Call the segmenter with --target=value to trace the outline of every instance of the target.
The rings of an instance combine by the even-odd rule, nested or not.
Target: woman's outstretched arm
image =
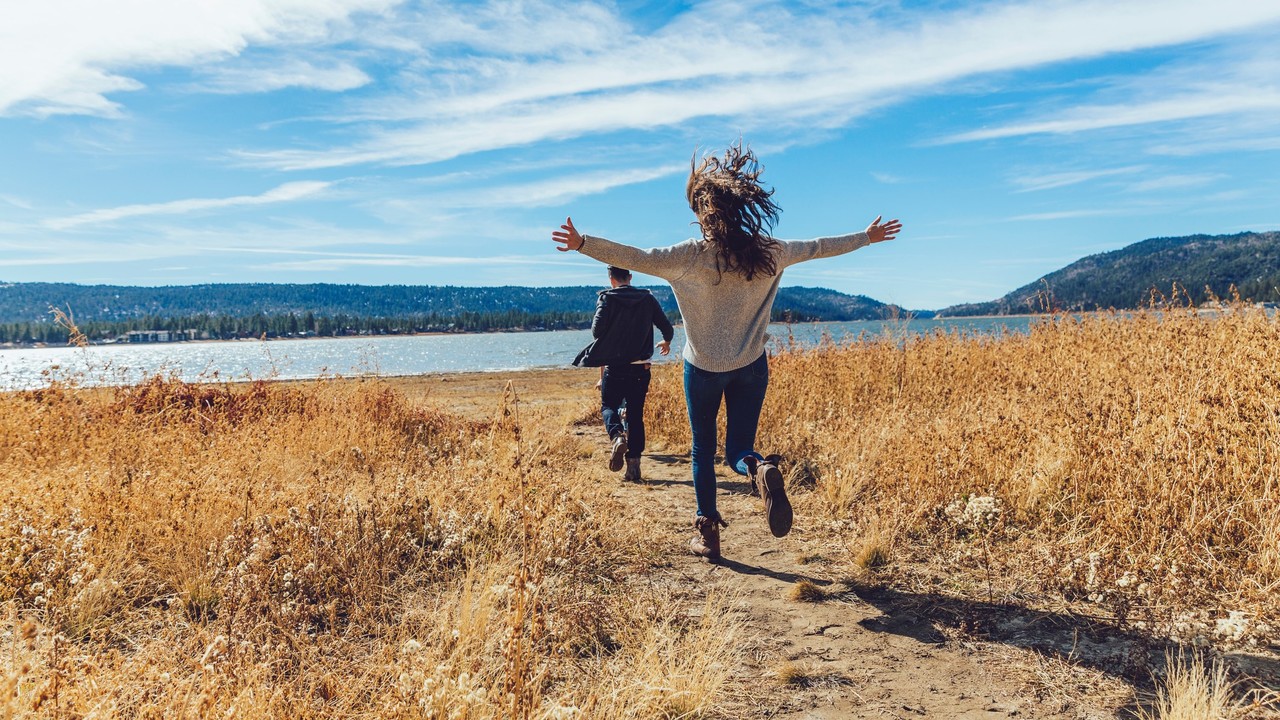
[[[561,229],[552,232],[552,240],[560,245],[556,249],[562,251],[575,250],[604,263],[665,279],[669,281],[679,278],[689,270],[691,258],[697,253],[696,243],[687,242],[664,248],[642,249],[611,241],[594,235],[584,236],[575,227],[571,218],[567,218]]]
[[[865,231],[848,235],[818,238],[813,240],[793,241],[782,241],[783,252],[781,265],[785,267],[809,260],[838,256],[869,245],[894,239],[903,227],[897,219],[882,223],[878,216]]]

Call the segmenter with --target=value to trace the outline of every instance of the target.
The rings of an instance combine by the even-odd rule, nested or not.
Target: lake
[[[305,379],[329,376],[383,375],[391,376],[433,373],[512,370],[568,365],[591,337],[589,330],[406,336],[381,336],[264,341],[258,340],[108,345],[0,350],[0,391],[45,387],[52,380],[74,379],[86,385],[130,384],[159,373],[193,381],[269,379]],[[926,334],[937,331],[975,333],[1024,332],[1037,318],[1025,316],[998,318],[963,318],[782,324],[771,325],[772,345],[792,337],[802,346],[814,346],[825,336],[837,341],[854,339],[861,334],[882,335]],[[677,327],[669,361],[677,360],[683,345],[683,328]]]

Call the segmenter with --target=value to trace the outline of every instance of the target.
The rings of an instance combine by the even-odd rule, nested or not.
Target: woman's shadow
[[[1184,656],[1194,650],[1190,645],[1157,638],[1106,618],[1073,613],[1035,610],[1019,605],[958,598],[934,593],[913,593],[880,585],[849,582],[843,592],[827,594],[830,600],[859,600],[878,609],[882,615],[861,620],[858,624],[870,631],[903,635],[928,644],[941,644],[951,635],[959,634],[989,642],[996,642],[1094,669],[1140,688],[1151,688],[1153,670],[1163,669],[1166,655]],[[1280,659],[1263,653],[1238,650],[1223,652],[1220,656],[1231,678],[1247,681],[1234,688],[1238,693],[1256,687],[1269,692],[1280,692]]]

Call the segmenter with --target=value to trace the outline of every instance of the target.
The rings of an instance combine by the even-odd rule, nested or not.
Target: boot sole
[[[767,466],[764,471],[764,488],[766,509],[768,525],[772,535],[779,538],[786,536],[792,527],[793,519],[793,513],[791,505],[785,493],[784,481],[781,473],[775,466]]]
[[[625,454],[628,448],[625,437],[612,451],[609,463],[609,467],[610,471],[616,472],[621,470],[625,463]]]

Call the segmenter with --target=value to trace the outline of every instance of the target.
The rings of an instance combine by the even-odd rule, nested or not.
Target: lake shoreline
[[[492,372],[567,367],[582,348],[592,340],[590,329],[564,331],[353,336],[330,338],[298,338],[296,342],[207,341],[0,349],[0,390],[39,388],[54,382],[94,385],[130,385],[161,375],[194,382],[220,382],[250,380],[297,380],[333,377],[409,377],[432,373]],[[771,349],[818,347],[831,342],[839,344],[945,333],[1000,335],[1025,332],[1037,319],[1004,316],[992,319],[826,322],[774,324],[769,327]],[[669,362],[680,358],[685,340],[683,327],[677,325]]]
[[[333,340],[363,340],[418,337],[448,337],[523,334],[533,334],[585,330],[590,328],[569,328],[543,329],[511,329],[469,332],[465,331],[444,332],[439,331],[374,334],[283,337],[178,340],[163,342],[89,342],[88,347],[139,347],[231,343]],[[1028,313],[1026,314],[958,316],[918,318],[842,320],[782,321],[771,322],[770,325],[793,326],[809,326],[821,324],[865,322],[905,323],[930,321],[944,323],[1006,319],[1051,318],[1054,314]],[[0,350],[17,350],[74,347],[71,343],[65,345],[48,343],[0,343]],[[682,323],[672,323],[676,327],[683,327]]]
[[[459,331],[454,332],[434,331],[376,334],[334,335],[317,335],[281,337],[207,338],[156,342],[131,342],[127,341],[113,342],[98,341],[86,343],[90,347],[153,346],[185,345],[217,343],[275,342],[324,339],[325,340],[361,340],[402,337],[419,337],[485,335],[494,335],[518,333],[522,334],[529,333],[558,332],[566,329],[509,329],[477,332]],[[40,349],[54,347],[75,347],[74,343],[61,344],[41,343],[11,343],[0,343],[0,349],[12,350],[31,349]],[[566,328],[572,330],[579,328]]]

